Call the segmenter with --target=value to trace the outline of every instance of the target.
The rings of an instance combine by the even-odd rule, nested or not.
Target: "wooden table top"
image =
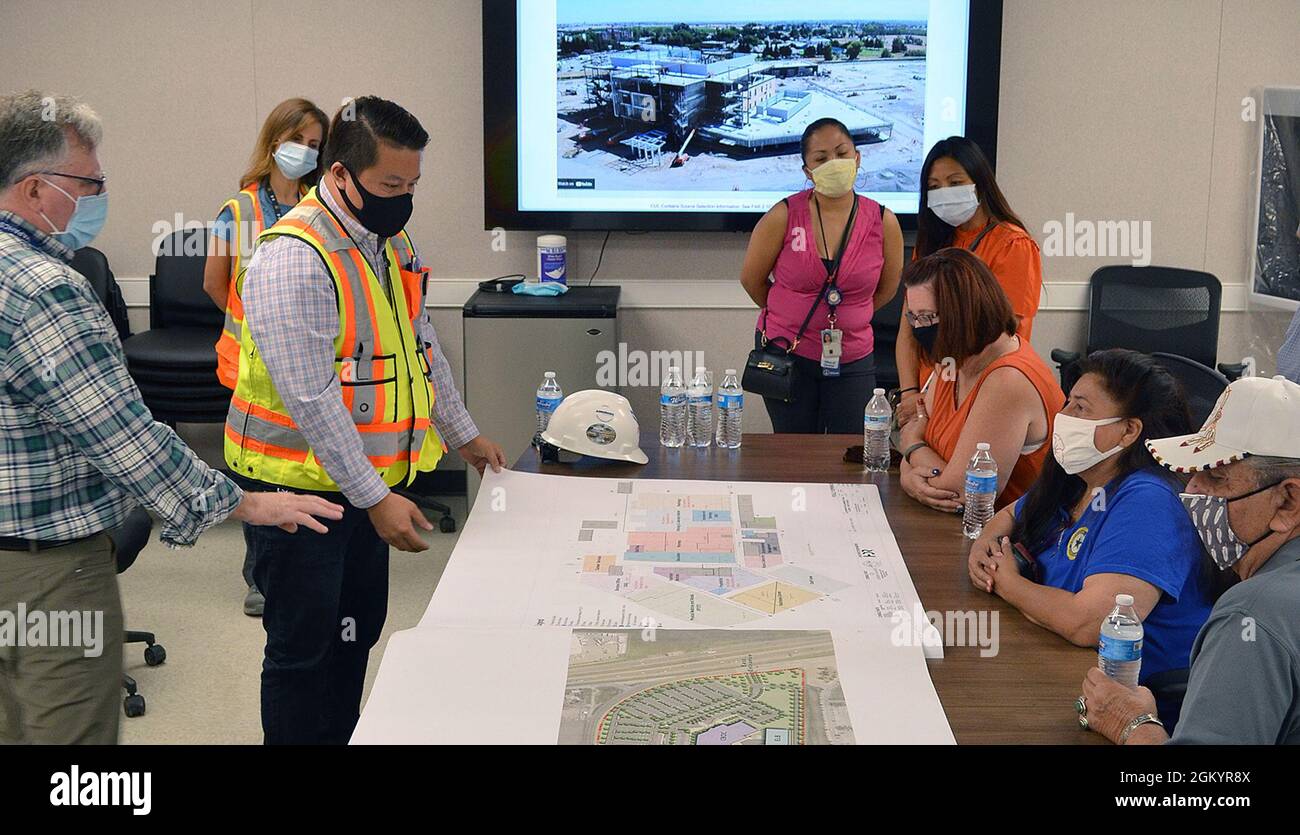
[[[998,612],[998,655],[982,659],[979,646],[944,647],[945,659],[928,661],[932,680],[958,743],[1019,743],[1086,744],[1104,742],[1100,736],[1078,729],[1073,704],[1087,669],[1096,663],[1095,650],[1074,647],[1064,639],[1028,621],[1012,606],[971,586],[965,566],[970,543],[962,536],[959,517],[931,510],[905,495],[894,472],[874,475],[842,459],[847,447],[861,443],[860,435],[746,435],[740,450],[645,448],[650,462],[644,466],[586,458],[572,464],[541,463],[537,451],[528,448],[514,466],[517,471],[592,477],[646,478],[817,483],[873,483],[878,487],[887,517],[924,607],[931,612]]]

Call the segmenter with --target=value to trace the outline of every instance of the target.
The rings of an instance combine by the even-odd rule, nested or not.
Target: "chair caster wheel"
[[[154,667],[158,666],[164,663],[167,658],[165,648],[159,644],[155,644],[145,648],[144,653],[144,658],[147,666]]]
[[[146,711],[146,705],[145,700],[140,694],[132,694],[124,698],[123,704],[125,715],[129,718],[135,718],[144,715]]]
[[[456,531],[456,522],[454,518],[450,516],[444,516],[439,521],[439,530],[443,533],[450,533]]]

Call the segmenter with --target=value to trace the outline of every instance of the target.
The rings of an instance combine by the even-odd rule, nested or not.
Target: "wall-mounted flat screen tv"
[[[956,133],[974,138],[995,160],[1002,13],[1000,0],[660,0],[484,0],[483,11],[486,227],[528,230],[747,230],[778,200],[810,185],[801,167],[799,140],[810,122],[832,116],[847,125],[863,156],[856,189],[893,210],[908,228],[915,224],[923,159],[936,141]]]

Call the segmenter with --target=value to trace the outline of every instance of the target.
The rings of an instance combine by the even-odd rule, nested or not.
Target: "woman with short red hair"
[[[903,490],[930,507],[955,513],[964,505],[964,472],[979,443],[987,443],[998,465],[999,491],[995,506],[1001,508],[1023,495],[1037,476],[1048,453],[1053,419],[1066,400],[1052,373],[1026,339],[1018,335],[1018,320],[1005,293],[988,267],[972,253],[950,247],[909,265],[903,274],[909,323],[919,346],[935,368],[923,386],[920,416],[904,427],[899,437],[904,459],[900,467]]]

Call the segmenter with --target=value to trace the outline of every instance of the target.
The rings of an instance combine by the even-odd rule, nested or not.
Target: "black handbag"
[[[794,352],[818,307],[827,294],[835,285],[839,268],[855,222],[859,201],[855,198],[839,249],[829,270],[826,281],[804,320],[792,344],[786,337],[776,337],[769,341],[766,336],[767,308],[763,309],[763,329],[756,337],[756,347],[748,354],[741,383],[743,389],[750,393],[788,403],[795,402],[794,388],[798,370],[794,362]],[[777,342],[785,342],[784,348]]]

